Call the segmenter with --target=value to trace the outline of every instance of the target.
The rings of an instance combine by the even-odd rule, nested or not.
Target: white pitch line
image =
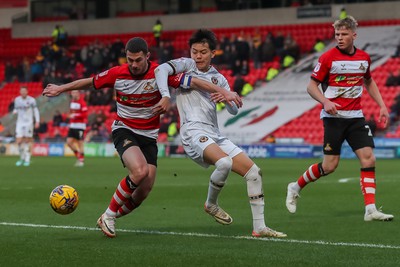
[[[355,247],[364,248],[369,248],[392,249],[400,249],[400,246],[379,244],[359,243],[333,242],[318,240],[314,241],[310,240],[304,240],[269,238],[257,238],[249,236],[228,236],[213,234],[195,233],[173,232],[142,230],[122,229],[118,229],[118,232],[138,233],[142,234],[159,235],[184,236],[192,237],[209,238],[222,238],[226,239],[249,240],[254,240],[266,242],[276,242],[287,243],[308,244],[312,245],[333,246]],[[0,225],[7,226],[17,226],[22,227],[43,228],[66,229],[78,230],[95,231],[99,231],[98,228],[91,227],[56,225],[33,224],[25,223],[1,222],[0,221]]]

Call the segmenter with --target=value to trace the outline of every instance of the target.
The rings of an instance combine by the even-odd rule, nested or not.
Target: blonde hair
[[[350,29],[355,32],[357,28],[358,24],[356,20],[351,16],[347,16],[346,18],[338,20],[336,20],[332,26],[333,26],[335,30],[337,30],[343,27],[347,29]]]

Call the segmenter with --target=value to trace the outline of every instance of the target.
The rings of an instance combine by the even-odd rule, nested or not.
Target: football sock
[[[76,158],[79,159],[79,152],[76,150],[72,150]]]
[[[139,205],[135,203],[135,201],[131,198],[127,200],[123,206],[119,208],[117,213],[116,218],[118,218],[126,215],[130,213],[139,206]]]
[[[363,194],[364,199],[364,203],[366,207],[366,210],[376,210],[375,203],[375,193],[376,189],[375,176],[375,167],[372,167],[368,168],[361,168],[361,172],[360,179],[361,190]]]
[[[258,232],[260,230],[266,227],[264,217],[264,196],[262,186],[262,180],[261,171],[255,163],[249,170],[244,177],[246,181],[247,185],[247,190],[250,204],[252,213],[253,223],[253,229]]]
[[[78,156],[77,157],[80,162],[84,162],[84,153],[78,153]]]
[[[297,181],[297,185],[293,189],[299,192],[301,189],[305,187],[308,183],[313,182],[320,178],[320,177],[325,175],[323,170],[322,167],[322,163],[318,163],[311,165]]]
[[[128,175],[120,181],[107,209],[106,212],[107,215],[112,217],[116,217],[118,211],[125,203],[131,196],[133,192],[137,187],[137,185],[133,183],[133,182]]]
[[[31,157],[30,144],[28,143],[24,143],[24,146],[25,162],[30,162]]]
[[[26,143],[21,143],[21,145],[20,143],[18,147],[20,158],[20,160],[23,161],[25,160],[25,153],[24,144]]]
[[[216,168],[212,174],[211,175],[209,185],[207,200],[206,205],[209,204],[217,204],[218,196],[224,185],[231,169],[232,165],[232,160],[230,157],[226,156],[218,160],[215,164]]]

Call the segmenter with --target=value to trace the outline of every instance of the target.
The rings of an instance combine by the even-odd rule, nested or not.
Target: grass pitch
[[[85,168],[73,168],[74,158],[34,157],[30,167],[15,167],[16,157],[0,157],[0,266],[221,266],[400,266],[399,195],[398,160],[377,160],[377,206],[384,204],[384,211],[396,215],[393,222],[363,222],[363,201],[359,185],[359,166],[357,160],[342,160],[336,172],[307,187],[302,191],[296,214],[289,214],[284,204],[287,184],[302,174],[317,159],[275,159],[255,160],[263,171],[267,226],[289,234],[286,239],[251,239],[252,222],[245,183],[239,175],[231,174],[219,200],[220,205],[232,215],[234,222],[229,226],[219,225],[202,210],[206,198],[209,175],[213,169],[203,169],[188,159],[178,158],[160,158],[156,184],[148,199],[134,213],[117,220],[117,238],[109,239],[95,228],[96,220],[106,208],[117,184],[126,174],[118,158],[87,158]],[[76,188],[81,200],[76,211],[69,215],[58,215],[51,209],[48,200],[51,190],[59,184],[67,184]]]

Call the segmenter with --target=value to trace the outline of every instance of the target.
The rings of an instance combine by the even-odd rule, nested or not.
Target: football
[[[52,208],[56,213],[64,215],[72,213],[77,207],[79,203],[79,197],[77,192],[73,187],[66,185],[60,185],[55,188],[52,191],[49,198],[50,204]]]

